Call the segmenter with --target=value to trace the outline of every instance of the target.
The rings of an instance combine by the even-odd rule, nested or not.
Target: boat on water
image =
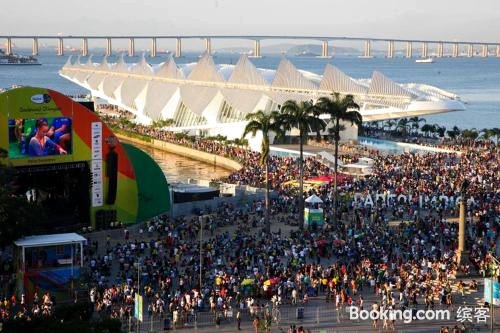
[[[434,59],[432,58],[426,58],[424,59],[418,59],[414,62],[419,63],[434,63]]]
[[[0,65],[41,65],[41,64],[36,57],[32,56],[26,56],[14,54],[9,55],[4,52],[4,51],[0,49]]]

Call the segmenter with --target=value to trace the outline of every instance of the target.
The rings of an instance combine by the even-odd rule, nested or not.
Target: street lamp
[[[200,231],[199,234],[199,282],[200,296],[202,292],[202,271],[203,259],[202,254],[203,234],[203,220],[204,216],[202,215],[203,216],[199,216]]]
[[[459,210],[459,234],[457,254],[458,264],[468,261],[468,254],[466,250],[465,239],[465,228],[466,220],[465,216],[466,204],[466,192],[470,182],[466,179],[462,183],[460,189],[461,196],[461,200]]]

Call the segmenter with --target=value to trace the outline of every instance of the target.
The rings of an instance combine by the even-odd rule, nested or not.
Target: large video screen
[[[65,117],[54,117],[52,118],[22,119],[14,119],[10,118],[8,122],[9,132],[9,149],[8,154],[10,159],[23,158],[28,158],[59,155],[67,155],[72,154],[72,122],[71,118]]]

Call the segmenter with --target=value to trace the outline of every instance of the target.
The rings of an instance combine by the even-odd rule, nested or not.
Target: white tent
[[[83,266],[83,246],[87,241],[87,239],[80,235],[75,233],[64,233],[62,234],[56,234],[40,235],[24,237],[24,238],[16,240],[14,243],[17,247],[21,248],[21,252],[22,266],[24,269],[26,260],[25,256],[25,252],[26,248],[63,245],[72,244],[78,244],[80,248],[80,266]],[[73,251],[72,253],[72,260],[73,258]]]
[[[61,245],[81,242],[86,243],[87,239],[78,234],[74,233],[65,233],[61,234],[54,234],[42,235],[30,236],[19,239],[14,242],[15,245],[21,247],[34,247],[54,245]]]
[[[316,195],[314,194],[305,199],[305,202],[308,203],[314,203],[312,204],[319,203],[323,203],[323,200]]]

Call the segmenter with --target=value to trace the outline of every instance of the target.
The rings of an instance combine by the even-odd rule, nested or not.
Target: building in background
[[[397,84],[379,72],[374,72],[371,79],[354,79],[328,63],[322,76],[299,70],[285,57],[276,70],[256,68],[246,56],[242,55],[236,65],[215,65],[211,57],[206,53],[198,62],[178,67],[171,58],[158,66],[151,67],[144,58],[137,64],[126,64],[123,55],[117,63],[109,64],[106,58],[99,64],[92,63],[91,56],[86,63],[72,63],[70,58],[60,71],[60,75],[89,90],[93,96],[104,99],[135,114],[138,122],[145,124],[161,119],[173,119],[175,123],[171,130],[212,136],[219,135],[232,139],[241,137],[246,124],[245,115],[258,110],[270,111],[276,110],[287,100],[316,100],[321,97],[330,95],[334,92],[353,95],[361,110],[364,121],[371,121],[465,110],[458,96],[435,87],[423,84]],[[357,138],[357,128],[345,123],[341,136],[343,140]],[[251,147],[259,147],[260,137],[249,139]],[[298,135],[298,131],[292,131],[288,135]]]

